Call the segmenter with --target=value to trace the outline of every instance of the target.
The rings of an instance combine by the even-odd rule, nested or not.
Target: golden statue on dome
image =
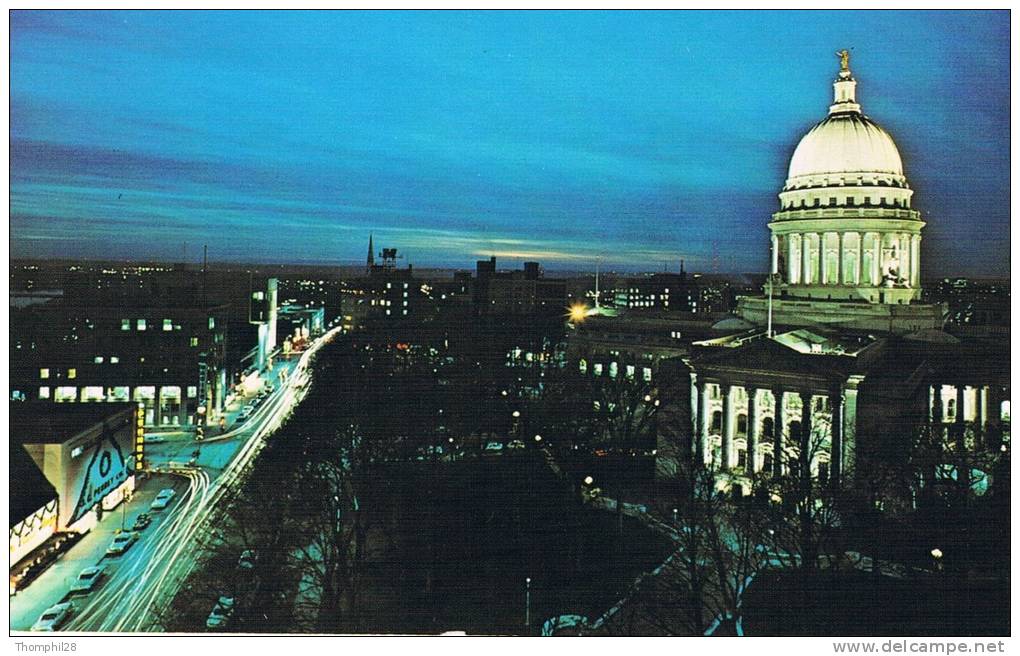
[[[836,56],[840,58],[841,71],[849,71],[849,64],[850,52],[846,49],[835,52]]]

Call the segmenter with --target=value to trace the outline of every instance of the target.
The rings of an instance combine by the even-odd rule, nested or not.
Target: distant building
[[[533,315],[562,315],[566,312],[567,294],[565,281],[546,279],[538,262],[525,262],[522,270],[514,271],[497,271],[496,259],[493,255],[489,260],[477,261],[473,293],[475,312],[478,316]]]
[[[11,311],[11,399],[55,403],[131,402],[143,404],[145,426],[166,428],[192,426],[204,415],[211,419],[222,409],[227,390],[225,354],[228,306],[220,305],[205,306],[188,294],[170,293],[156,297],[146,296],[109,306],[102,300],[70,295],[63,300]]]

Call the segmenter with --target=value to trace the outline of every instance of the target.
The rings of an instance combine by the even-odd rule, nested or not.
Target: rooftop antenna
[[[596,261],[595,284],[595,311],[598,315],[599,307],[599,295],[600,297],[599,288],[599,282],[600,266],[601,256],[598,256]]]

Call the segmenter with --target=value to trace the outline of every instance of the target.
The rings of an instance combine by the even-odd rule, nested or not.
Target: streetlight
[[[678,527],[678,511],[677,507],[672,509],[674,527]]]
[[[526,604],[525,627],[530,627],[530,588],[531,578],[527,576],[526,581]]]
[[[515,411],[512,412],[512,416],[515,418],[519,418],[521,415],[520,411],[515,410]]]
[[[935,570],[941,572],[943,569],[943,565],[942,561],[943,553],[938,547],[932,549],[930,553],[934,561]]]
[[[590,486],[592,485],[594,481],[593,477],[589,475],[585,477],[584,482],[586,485]]]
[[[542,440],[543,439],[541,435],[540,434],[536,434],[534,438],[536,443],[540,443]]]

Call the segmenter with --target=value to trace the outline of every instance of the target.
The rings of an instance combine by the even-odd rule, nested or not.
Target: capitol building
[[[771,232],[771,320],[780,325],[817,325],[907,333],[941,328],[944,307],[920,304],[922,217],[912,206],[913,193],[904,174],[902,160],[892,136],[864,113],[857,99],[857,81],[850,71],[848,53],[833,84],[834,99],[827,116],[802,137],[791,158],[787,179],[779,195],[780,207],[768,225]],[[742,298],[737,314],[752,323],[763,326],[769,322],[769,298]]]
[[[834,486],[847,485],[894,444],[910,443],[923,426],[933,427],[959,448],[998,450],[1009,438],[1009,383],[1008,344],[971,336],[955,336],[944,330],[946,306],[921,301],[921,249],[925,222],[917,208],[893,137],[863,112],[847,51],[842,51],[828,114],[802,137],[793,153],[777,210],[768,224],[772,271],[761,295],[739,298],[735,315],[713,324],[711,335],[692,338],[662,361],[655,378],[665,402],[659,418],[657,472],[669,477],[685,462],[700,462],[719,471],[731,487],[748,490],[753,476],[805,472]],[[619,332],[628,318],[613,319]],[[610,357],[622,349],[605,347]]]

